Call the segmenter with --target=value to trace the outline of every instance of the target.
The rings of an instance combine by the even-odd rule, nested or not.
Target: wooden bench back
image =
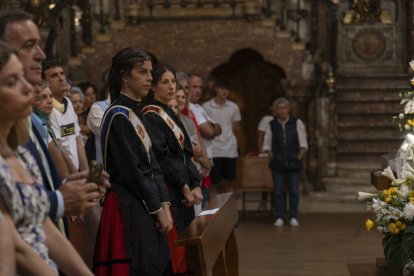
[[[186,246],[188,263],[190,262],[189,266],[196,270],[196,275],[208,275],[212,270],[214,275],[237,275],[238,271],[238,253],[233,230],[238,220],[238,214],[235,196],[231,193],[227,193],[218,195],[209,202],[205,209],[209,209],[220,208],[218,212],[213,215],[201,216],[196,217],[186,230],[180,234],[175,243],[176,246]],[[219,264],[224,261],[227,264]]]
[[[268,168],[269,160],[267,157],[250,156],[246,156],[241,158],[241,179],[236,187],[236,190],[243,191],[249,191],[253,192],[258,191],[272,191],[273,189],[272,177],[270,169]]]

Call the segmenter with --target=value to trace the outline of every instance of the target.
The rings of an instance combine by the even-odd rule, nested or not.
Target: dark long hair
[[[164,73],[169,72],[173,73],[174,77],[176,77],[176,73],[175,69],[171,66],[166,64],[157,64],[155,65],[154,65],[152,73],[152,81],[151,86],[156,86],[157,84],[161,79]],[[153,103],[154,101],[154,93],[152,89],[153,88],[151,88],[148,94],[148,99],[149,103]]]
[[[151,57],[144,51],[140,49],[128,47],[121,50],[112,58],[112,64],[109,72],[108,79],[108,88],[110,93],[111,101],[112,102],[116,100],[120,94],[123,83],[123,77],[130,75],[131,71],[137,64],[141,64],[145,61],[151,61]]]

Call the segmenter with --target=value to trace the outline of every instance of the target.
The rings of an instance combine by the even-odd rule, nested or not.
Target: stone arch
[[[257,127],[261,118],[269,113],[269,105],[272,99],[276,97],[286,96],[281,84],[281,80],[286,79],[286,74],[282,67],[276,64],[266,61],[262,54],[255,49],[247,48],[237,50],[231,55],[228,61],[217,66],[208,74],[205,95],[206,99],[213,97],[214,93],[212,87],[216,79],[224,78],[229,81],[231,88],[230,100],[234,101],[239,105],[242,115],[242,132],[238,136],[239,145],[241,154],[257,150]]]

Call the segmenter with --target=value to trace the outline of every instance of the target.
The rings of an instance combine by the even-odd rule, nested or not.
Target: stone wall
[[[248,22],[244,20],[215,20],[217,21],[161,22],[147,22],[134,26],[129,26],[123,31],[112,31],[112,38],[110,42],[102,43],[95,42],[96,53],[87,56],[87,66],[76,70],[85,70],[83,77],[97,83],[100,79],[103,71],[110,66],[111,58],[119,49],[129,46],[138,47],[146,50],[153,54],[160,62],[170,64],[180,71],[195,72],[205,76],[214,68],[220,64],[226,62],[235,51],[244,48],[253,48],[262,54],[266,60],[279,65],[285,70],[289,79],[295,82],[301,81],[301,62],[304,52],[292,50],[290,38],[277,38],[275,28],[265,28],[261,26],[261,22]]]

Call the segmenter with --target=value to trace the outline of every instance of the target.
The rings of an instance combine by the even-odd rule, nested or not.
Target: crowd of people
[[[0,275],[56,275],[60,273],[72,275],[185,275],[190,272],[185,260],[185,247],[174,247],[174,240],[193,220],[198,212],[215,193],[232,191],[236,177],[238,147],[235,134],[241,122],[240,110],[236,104],[228,99],[231,88],[227,80],[217,79],[214,84],[214,97],[200,106],[204,83],[201,75],[178,72],[171,66],[152,62],[151,56],[142,50],[128,47],[118,51],[112,60],[108,75],[107,92],[103,99],[97,101],[97,89],[92,83],[86,82],[71,85],[61,64],[55,60],[47,60],[42,48],[39,31],[31,15],[18,10],[0,12],[0,120],[0,251],[11,254],[0,254]],[[280,98],[276,105],[276,120],[269,120],[263,135],[263,150],[269,152],[276,190],[276,226],[283,225],[284,212],[283,189],[286,176],[293,180],[289,181],[291,226],[298,225],[296,215],[299,198],[298,187],[300,163],[307,147],[303,122],[288,116],[288,101]],[[82,223],[90,210],[97,209],[96,241],[90,241],[94,251],[92,262],[82,258],[68,239],[71,234],[68,224],[72,222]],[[288,147],[284,134],[287,129]],[[103,163],[103,170],[99,169],[98,163]]]

